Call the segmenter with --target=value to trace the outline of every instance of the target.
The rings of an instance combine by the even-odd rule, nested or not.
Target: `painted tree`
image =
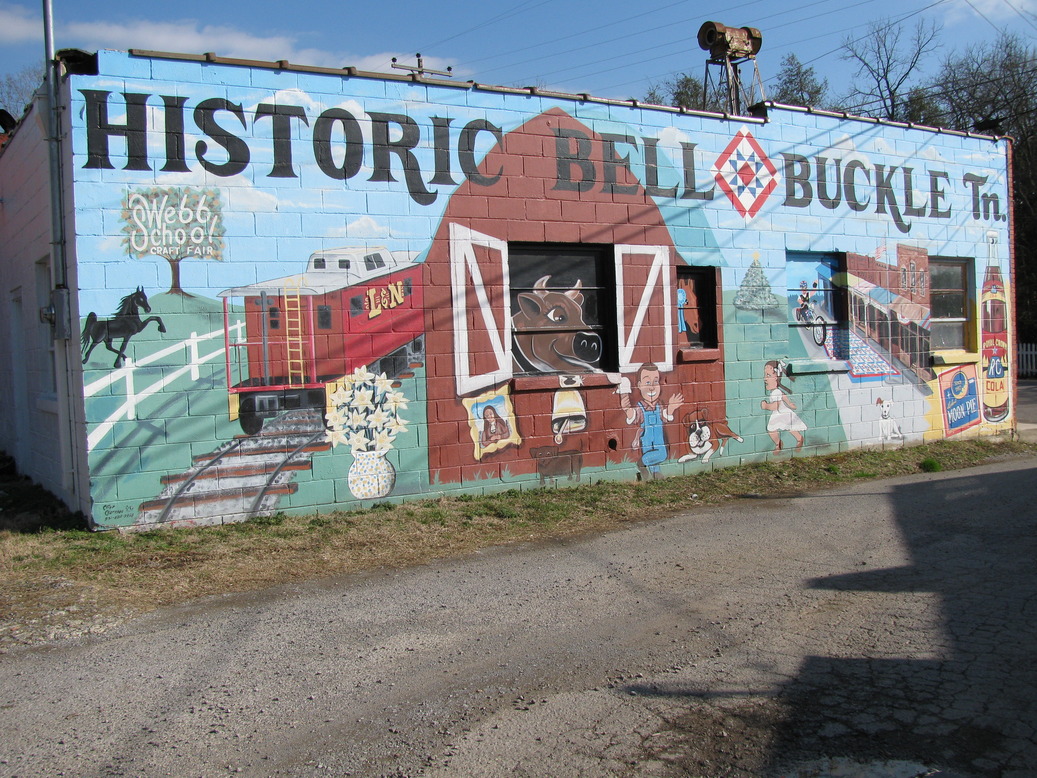
[[[195,258],[222,262],[225,230],[222,216],[219,190],[184,187],[154,187],[128,191],[122,202],[123,242],[129,256],[139,258],[160,256],[169,263],[171,271],[170,293],[190,296],[181,287],[180,264],[184,259]]]
[[[777,295],[773,291],[760,262],[758,254],[756,255],[744,278],[734,299],[735,306],[744,310],[761,310],[765,308],[782,308],[783,300]]]

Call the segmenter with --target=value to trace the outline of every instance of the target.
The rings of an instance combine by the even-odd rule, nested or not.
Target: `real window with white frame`
[[[451,291],[457,393],[469,394],[514,378],[521,388],[540,386],[543,377],[586,373],[591,384],[612,382],[616,373],[634,373],[643,364],[654,363],[662,373],[674,369],[674,336],[673,247],[651,244],[624,244],[511,242],[450,222]]]
[[[965,258],[929,257],[929,294],[931,314],[930,334],[932,350],[956,350],[975,351],[970,300],[974,299],[973,286],[973,260]]]

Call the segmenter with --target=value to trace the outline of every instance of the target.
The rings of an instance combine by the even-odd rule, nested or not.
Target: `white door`
[[[9,332],[9,353],[11,357],[11,366],[13,429],[14,438],[12,454],[16,460],[19,472],[24,473],[29,469],[29,407],[28,376],[26,368],[28,345],[24,336],[22,294],[20,286],[11,292]]]

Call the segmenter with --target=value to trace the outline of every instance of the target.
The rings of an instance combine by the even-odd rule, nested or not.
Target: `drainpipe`
[[[69,453],[67,469],[67,488],[79,508],[80,495],[78,462],[79,458],[75,430],[76,404],[73,398],[77,396],[71,368],[70,341],[72,334],[67,249],[65,226],[65,209],[62,136],[63,131],[62,108],[59,99],[61,64],[56,60],[53,30],[53,17],[51,0],[43,0],[45,51],[45,82],[49,163],[53,289],[46,318],[50,321],[53,338],[63,344],[61,363],[64,380],[64,414],[68,427],[63,437]]]
[[[56,290],[64,290],[67,296],[67,261],[65,249],[64,214],[64,201],[61,148],[61,107],[58,100],[58,84],[60,76],[60,64],[56,59],[53,38],[53,20],[50,0],[43,0],[46,57],[45,66],[45,79],[47,103],[47,125],[48,129],[52,243],[54,262],[54,284]],[[65,324],[56,328],[55,337],[62,339],[69,339],[67,309],[55,311],[56,319],[55,325]]]

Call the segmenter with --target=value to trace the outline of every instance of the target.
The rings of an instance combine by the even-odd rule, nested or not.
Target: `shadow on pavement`
[[[892,495],[897,521],[912,561],[909,566],[826,577],[808,582],[810,588],[856,592],[885,592],[902,597],[935,596],[940,619],[937,635],[902,634],[903,651],[900,656],[806,657],[797,678],[781,693],[788,715],[774,744],[775,757],[850,756],[857,760],[906,760],[980,776],[1032,776],[1037,768],[1037,578],[1037,514],[1033,488],[1020,489],[1020,484],[1037,484],[1037,468],[1013,472],[968,476],[896,487]],[[887,628],[899,636],[895,622]]]

